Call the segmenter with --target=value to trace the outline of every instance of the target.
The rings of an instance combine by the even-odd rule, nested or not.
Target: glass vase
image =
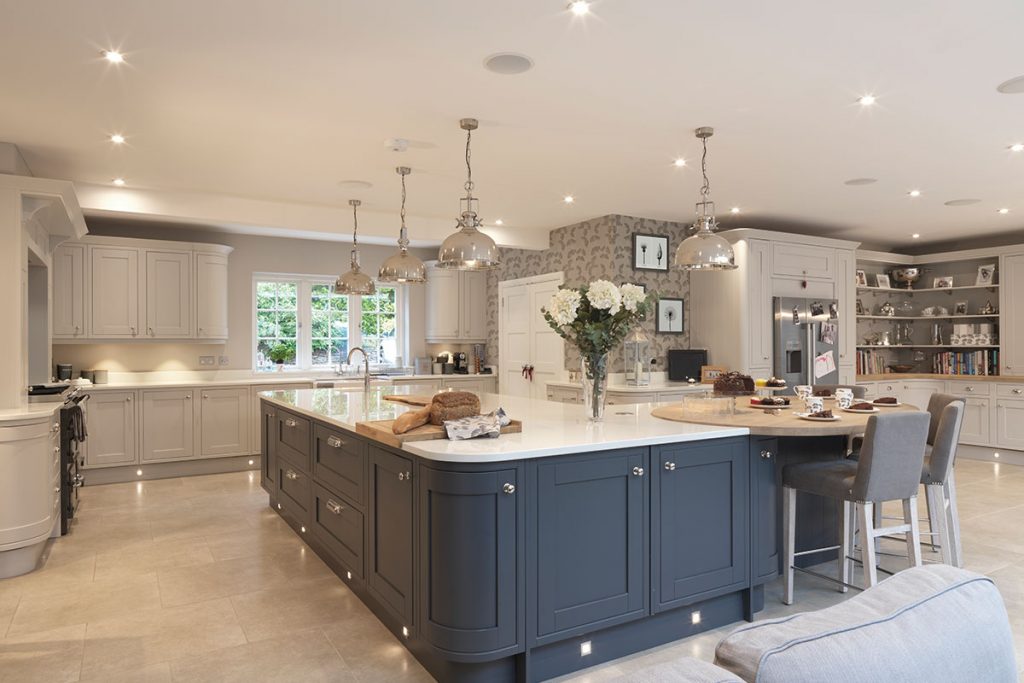
[[[603,422],[607,395],[608,367],[608,354],[598,354],[589,356],[584,355],[581,362],[581,376],[583,399],[587,420],[594,422]]]

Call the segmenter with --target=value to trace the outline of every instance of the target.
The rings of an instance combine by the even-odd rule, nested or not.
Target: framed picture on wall
[[[684,330],[684,300],[680,298],[660,298],[657,303],[657,307],[656,332],[668,334],[683,334]]]
[[[638,233],[634,233],[632,243],[633,269],[665,272],[669,270],[670,255],[669,250],[669,236]]]

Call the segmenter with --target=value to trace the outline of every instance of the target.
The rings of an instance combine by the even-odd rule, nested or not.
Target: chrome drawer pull
[[[341,439],[335,436],[329,436],[327,440],[328,447],[336,448],[340,448],[344,445]]]
[[[297,426],[297,422],[294,420],[290,418],[289,418],[284,421],[284,424],[288,427],[293,428]]]
[[[300,476],[295,472],[289,469],[285,472],[285,477],[290,480],[297,480]]]
[[[975,390],[973,386],[967,386],[966,388],[965,386],[965,391],[969,392],[973,392]]]
[[[676,464],[673,462],[666,461],[664,464],[664,469],[667,471],[674,471],[676,468]]]
[[[634,467],[632,471],[633,475],[639,477],[643,476],[644,472],[644,468],[642,467]]]
[[[1024,393],[1021,389],[1016,389],[1016,388],[1011,390],[1012,393],[1018,395]]]
[[[760,455],[762,459],[771,459],[773,453],[769,450],[761,450]]]
[[[338,515],[342,512],[343,508],[340,504],[335,501],[328,499],[325,504],[325,506],[332,514]]]
[[[507,482],[503,485],[502,489],[504,493],[510,495],[515,493],[516,489],[515,485]]]

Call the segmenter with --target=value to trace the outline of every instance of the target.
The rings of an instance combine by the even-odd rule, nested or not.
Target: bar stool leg
[[[783,487],[783,535],[784,557],[784,587],[783,602],[787,605],[793,604],[794,581],[795,545],[796,490],[789,487]]]
[[[879,529],[884,527],[884,503],[880,502],[873,505],[873,529]],[[881,550],[881,536],[876,536],[873,544],[874,550],[877,555]]]
[[[922,566],[922,559],[920,543],[920,532],[917,505],[917,498],[916,496],[902,500],[904,517],[904,523],[910,525],[910,530],[906,535],[906,540],[908,551],[908,557],[912,567],[918,567]]]
[[[860,528],[862,560],[865,578],[865,587],[870,588],[878,584],[877,575],[874,525],[874,504],[870,502],[856,503],[858,522]]]
[[[946,511],[946,504],[943,486],[932,484],[925,486],[926,498],[928,503],[930,531],[938,535],[943,564],[953,565],[951,542]]]
[[[962,549],[954,472],[950,471],[943,488],[945,501],[944,506],[946,517],[946,524],[950,539],[951,565],[961,568],[964,566]]]
[[[846,501],[842,501],[841,538],[839,556],[839,579],[844,584],[850,584],[853,566],[852,556],[854,551],[854,522],[853,503]],[[842,594],[848,592],[847,586],[843,585],[839,589]]]
[[[926,504],[927,518],[929,529],[930,534],[928,538],[931,553],[936,552],[936,534],[941,532],[940,526],[941,522],[938,525],[935,520],[935,509],[944,510],[944,506],[940,508],[934,505],[933,497],[927,495],[927,491],[928,487],[926,485]],[[940,543],[945,543],[939,535]]]

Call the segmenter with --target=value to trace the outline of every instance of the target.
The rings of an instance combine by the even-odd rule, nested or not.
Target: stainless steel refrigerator
[[[797,385],[838,384],[838,377],[840,320],[838,314],[838,305],[835,300],[774,297],[774,362],[773,373],[776,377],[785,379],[790,389]]]

